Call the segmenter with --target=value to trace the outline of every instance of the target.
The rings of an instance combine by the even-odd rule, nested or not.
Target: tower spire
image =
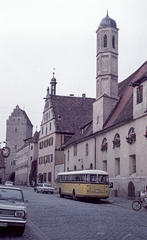
[[[56,87],[57,81],[56,83],[56,78],[54,77],[55,73],[53,71],[53,78],[52,78],[50,83],[51,85],[51,95],[56,95]]]

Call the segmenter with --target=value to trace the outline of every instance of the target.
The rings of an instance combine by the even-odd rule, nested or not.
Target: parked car
[[[15,183],[11,181],[10,181],[6,181],[5,184],[5,186],[11,186]]]
[[[49,193],[53,194],[55,190],[55,188],[52,188],[54,187],[50,184],[46,183],[40,183],[36,188],[36,192],[39,193],[39,192],[44,193]]]
[[[27,215],[26,206],[24,200],[23,192],[20,188],[4,186],[0,186],[0,228],[3,227],[12,227],[16,229],[16,233],[18,236],[22,236],[24,232],[26,223],[27,221]]]
[[[37,190],[37,187],[40,186],[41,183],[37,183],[34,187],[34,192],[38,191]]]

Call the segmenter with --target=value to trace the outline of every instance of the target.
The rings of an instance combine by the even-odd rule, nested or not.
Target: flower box
[[[116,147],[120,147],[120,139],[115,139],[111,142],[113,142],[113,149]]]
[[[107,151],[107,143],[105,143],[101,145],[101,151]]]
[[[134,143],[136,140],[136,135],[137,134],[134,133],[130,134],[127,138],[126,136],[126,141],[130,144]]]

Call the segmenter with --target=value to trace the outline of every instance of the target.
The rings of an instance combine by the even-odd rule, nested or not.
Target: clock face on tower
[[[7,158],[10,154],[10,148],[6,147],[3,147],[1,150],[1,155],[5,158]]]

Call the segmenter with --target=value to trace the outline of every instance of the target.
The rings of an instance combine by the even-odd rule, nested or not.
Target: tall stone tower
[[[97,42],[96,65],[96,100],[93,105],[93,132],[100,131],[103,127],[103,125],[114,107],[118,99],[118,29],[115,21],[109,17],[107,12],[106,17],[102,19],[100,23],[96,32],[97,36]]]
[[[19,106],[16,106],[16,107],[11,114],[11,116],[9,116],[9,118],[6,123],[6,143],[7,147],[9,147],[11,151],[9,157],[5,159],[5,181],[8,180],[16,181],[15,180],[15,171],[16,155],[16,151],[21,147],[24,145],[24,140],[25,140],[32,137],[32,134],[33,126],[27,115],[25,111],[20,109]]]

